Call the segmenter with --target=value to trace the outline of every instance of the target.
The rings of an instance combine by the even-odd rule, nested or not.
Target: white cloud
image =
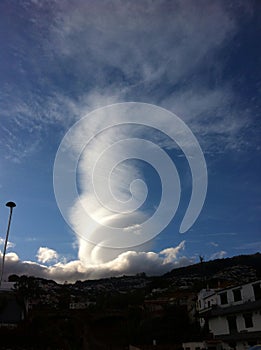
[[[7,253],[5,257],[5,261],[6,260],[9,262],[18,262],[19,260],[19,258],[17,254],[13,252],[9,252],[11,253]],[[2,253],[1,256],[2,258]]]
[[[37,240],[37,238],[35,237],[29,237],[31,236],[25,238],[26,243],[27,242],[36,242]]]
[[[158,275],[169,271],[175,268],[187,265],[193,263],[193,260],[184,256],[180,256],[179,253],[184,247],[184,242],[182,242],[176,247],[168,248],[158,253],[152,252],[142,252],[130,251],[124,252],[104,263],[88,264],[84,264],[79,260],[67,262],[60,262],[47,266],[30,261],[21,261],[16,253],[8,253],[6,256],[4,275],[6,279],[10,274],[16,274],[20,275],[24,274],[53,279],[59,282],[69,281],[73,282],[79,279],[83,280],[88,279],[96,279],[111,276],[132,275],[142,271],[150,275]],[[42,257],[42,262],[50,261],[50,258],[57,257],[57,253],[47,248],[40,250],[45,253]]]
[[[134,236],[138,237],[140,232],[139,225],[146,220],[147,216],[144,211],[139,210],[144,198],[146,199],[146,192],[142,186],[130,193],[130,185],[134,180],[143,178],[141,171],[137,167],[135,162],[118,163],[118,159],[125,156],[126,152],[131,152],[136,146],[135,141],[132,146],[118,143],[119,146],[111,152],[103,153],[104,151],[109,149],[112,144],[117,145],[117,141],[123,140],[132,136],[136,130],[135,128],[111,128],[100,135],[98,133],[99,129],[103,124],[104,118],[108,117],[106,113],[99,118],[97,118],[91,123],[85,122],[80,124],[69,139],[70,144],[69,147],[71,153],[78,152],[82,140],[85,146],[88,139],[95,135],[95,138],[85,148],[81,155],[78,167],[79,171],[79,186],[81,190],[81,195],[70,210],[70,223],[77,234],[79,243],[79,257],[83,263],[96,262],[98,248],[93,248],[88,242],[94,243],[96,245],[115,248],[130,247],[138,244],[135,239],[135,245],[130,238]],[[113,114],[113,120],[116,125],[121,119],[121,115]],[[130,210],[129,204],[127,209],[128,213],[123,211],[124,203],[133,203]],[[107,260],[106,253],[111,254],[109,251],[104,252],[103,258],[100,254],[99,259]],[[103,165],[94,176],[93,172],[94,168],[99,166]],[[106,154],[106,159],[97,161],[102,154]],[[113,236],[109,230],[108,226],[115,228]],[[59,186],[63,185],[60,179]],[[114,255],[118,254],[118,250],[116,250]],[[94,181],[96,188],[93,187]]]
[[[110,98],[115,101],[126,100],[138,100],[157,103],[179,115],[185,120],[204,144],[206,150],[224,149],[224,145],[233,148],[241,146],[243,141],[237,136],[249,122],[249,118],[234,106],[235,96],[233,85],[227,82],[210,87],[204,81],[204,66],[209,72],[215,72],[218,77],[222,69],[222,63],[216,59],[216,53],[234,37],[240,23],[236,15],[222,2],[213,2],[199,6],[192,1],[167,3],[162,1],[153,4],[145,2],[139,3],[116,1],[108,7],[104,3],[91,6],[81,0],[75,8],[59,9],[59,19],[52,28],[53,49],[57,55],[70,58],[79,70],[76,75],[85,72],[86,78],[91,75],[93,86],[90,93],[90,97],[96,97],[95,105],[105,105]],[[117,81],[117,72],[111,84],[111,70],[116,70],[122,78]],[[245,10],[249,16],[248,7],[241,4],[241,11]],[[195,75],[200,66],[202,70],[199,78]],[[92,68],[95,66],[96,77],[92,76]],[[155,87],[160,86],[160,91]],[[114,93],[108,93],[112,89]]]
[[[7,244],[7,249],[15,247],[15,244],[12,242],[8,241]],[[4,248],[5,240],[5,239],[1,237],[0,238],[0,246],[1,244]]]
[[[166,73],[165,79],[171,80],[175,82],[197,65],[198,65],[207,53],[218,48],[232,36],[236,27],[233,19],[220,2],[204,4],[204,11],[206,15],[202,16],[202,8],[192,2],[186,3],[182,2],[174,3],[168,8],[167,2],[161,1],[153,4],[148,1],[139,3],[116,1],[107,5],[103,2],[89,6],[88,2],[80,1],[77,7],[64,7],[59,11],[58,18],[52,28],[53,49],[58,54],[72,59],[78,69],[89,73],[94,61],[96,62],[96,74],[100,80],[105,76],[99,71],[105,67],[116,68],[125,75],[125,79],[132,80],[133,84],[155,81],[162,77]]]
[[[211,255],[210,260],[219,259],[220,259],[224,258],[227,254],[227,252],[222,250],[223,251],[219,251]]]
[[[92,259],[97,256],[97,247],[93,250],[86,242],[90,242],[95,245],[117,249],[124,247],[126,251],[153,238],[164,229],[175,214],[175,206],[179,198],[179,189],[174,185],[178,182],[173,180],[174,170],[166,162],[162,154],[152,152],[152,142],[148,142],[149,146],[142,145],[134,138],[144,132],[144,128],[131,125],[117,125],[130,120],[128,116],[133,114],[133,104],[122,112],[121,105],[111,108],[102,109],[92,114],[92,119],[84,118],[69,131],[61,147],[56,159],[54,175],[56,196],[63,213],[70,213],[68,220],[79,240],[79,258],[83,263],[96,262]],[[132,158],[143,159],[153,166],[157,171],[161,181],[157,182],[158,188],[162,190],[157,210],[153,209],[155,204],[146,202],[146,210],[142,207],[146,200],[148,190],[145,184],[142,170]],[[168,113],[166,119],[162,117],[160,124],[157,118],[160,116],[156,112],[150,114],[151,120],[157,125],[168,130],[175,127],[172,118]],[[77,178],[80,195],[73,198],[66,197],[67,193],[71,194],[66,183],[70,186],[67,177],[77,173]],[[139,109],[139,115],[145,124],[146,111]],[[148,220],[158,214],[159,220]],[[147,136],[154,136],[154,131],[147,132]],[[113,127],[106,128],[108,119]],[[65,169],[69,169],[66,174],[70,174],[65,177]],[[173,204],[173,198],[178,199]],[[63,207],[68,204],[73,207]],[[74,164],[68,162],[75,160]],[[103,261],[108,261],[105,256]],[[99,132],[105,128],[105,132]],[[149,189],[153,194],[153,188]],[[173,188],[177,188],[176,193]]]
[[[207,71],[222,71],[222,63],[217,62],[216,55],[235,35],[240,24],[239,20],[223,2],[215,1],[199,6],[192,1],[159,2],[143,1],[139,3],[130,1],[92,2],[79,0],[76,7],[66,0],[62,5],[55,1],[49,9],[49,19],[46,23],[35,13],[34,23],[35,29],[31,35],[37,44],[39,56],[27,55],[29,45],[18,35],[21,62],[26,57],[26,66],[30,67],[30,76],[40,82],[36,89],[28,83],[27,73],[20,76],[22,89],[11,84],[3,84],[0,95],[4,122],[0,123],[4,137],[1,141],[6,150],[6,157],[16,162],[31,155],[38,149],[49,127],[55,124],[66,130],[75,120],[83,116],[94,108],[117,102],[134,100],[158,104],[173,111],[185,120],[202,143],[205,151],[228,148],[236,148],[244,142],[238,136],[249,122],[249,118],[241,113],[239,107],[235,107],[236,98],[233,84],[221,82],[210,88],[204,80]],[[54,266],[51,270],[41,267],[43,273],[80,273],[93,274],[92,265],[100,264],[106,272],[114,271],[115,266],[132,265],[137,259],[151,262],[159,260],[159,256],[139,251],[133,252],[113,250],[102,248],[106,234],[105,229],[100,225],[104,222],[125,228],[125,232],[139,233],[139,226],[147,214],[139,211],[128,219],[123,215],[112,215],[111,211],[105,208],[99,209],[96,198],[90,192],[88,185],[91,179],[90,162],[95,161],[97,155],[119,137],[129,136],[129,129],[117,131],[112,130],[105,136],[95,139],[80,161],[80,185],[82,192],[81,201],[75,203],[71,210],[71,221],[76,231],[80,233],[77,237],[80,263],[76,262]],[[134,178],[143,178],[136,164],[118,166],[111,181],[112,191],[116,197],[126,200],[128,193],[128,186]],[[38,252],[38,261],[45,263],[58,258],[58,254],[52,249],[41,247]],[[94,227],[89,227],[81,211],[81,204],[86,205],[99,224]],[[162,252],[164,269],[175,257],[177,250],[181,248],[167,248]],[[93,124],[75,136],[75,146],[80,137],[88,137],[99,125]],[[56,82],[69,75],[70,90],[64,89],[66,82],[58,86]],[[104,189],[104,178],[101,172],[99,182]],[[107,162],[108,169],[114,161],[113,155]],[[31,267],[37,269],[38,265],[28,263]],[[85,240],[86,229],[90,243]],[[93,246],[90,242],[96,241],[100,244]],[[197,77],[199,68],[202,73]]]
[[[177,247],[173,248],[174,247],[168,248],[167,248],[161,251],[160,254],[165,255],[164,262],[165,263],[169,263],[174,261],[178,258],[177,257],[181,250],[184,250],[185,246],[185,241],[182,241]]]
[[[28,56],[28,41],[19,32],[15,32],[20,60],[16,66],[22,70],[17,73],[23,87],[11,83],[3,84],[0,95],[2,106],[2,116],[6,121],[0,125],[3,130],[4,139],[0,141],[6,148],[9,158],[17,161],[32,154],[44,138],[47,127],[54,124],[67,128],[75,119],[81,117],[93,108],[121,101],[132,100],[154,103],[170,109],[186,120],[206,146],[206,150],[210,145],[215,148],[233,147],[244,144],[244,140],[238,136],[250,119],[235,106],[236,98],[233,84],[220,82],[210,88],[203,78],[213,72],[218,78],[223,67],[215,55],[235,36],[240,25],[240,18],[235,10],[222,1],[196,4],[192,1],[160,1],[152,3],[146,0],[139,3],[130,1],[98,2],[92,3],[80,0],[73,8],[69,1],[48,3],[38,5],[40,14],[45,7],[50,17],[47,23],[35,10],[30,45],[35,44],[39,49],[34,51],[34,55]],[[27,81],[26,67],[30,67],[30,75],[37,77],[37,89]],[[240,10],[247,16],[251,15],[250,5],[239,2]],[[55,83],[69,74],[70,93],[66,82],[62,87]],[[21,5],[27,16],[32,16],[27,7]],[[220,143],[213,137],[213,133],[220,137]],[[26,137],[19,137],[22,129]],[[15,60],[13,53],[7,52]],[[200,78],[196,75],[200,68]],[[206,126],[206,115],[208,122]]]
[[[36,257],[37,257],[38,261],[38,262],[45,263],[52,261],[57,261],[58,257],[58,253],[54,250],[46,247],[40,247],[38,250]]]
[[[256,251],[261,251],[261,241],[258,241],[254,242],[241,244],[235,247],[235,249],[245,250],[250,249],[256,249]]]
[[[123,231],[130,232],[135,235],[139,235],[141,232],[141,225],[137,224],[133,224],[135,225],[131,225],[123,228]]]
[[[216,247],[220,246],[219,245],[218,243],[214,242],[209,242],[209,245]]]
[[[217,233],[212,233],[200,234],[201,237],[206,237],[210,236],[210,237],[214,236],[212,237],[227,236],[235,236],[239,234],[235,232],[219,232]]]

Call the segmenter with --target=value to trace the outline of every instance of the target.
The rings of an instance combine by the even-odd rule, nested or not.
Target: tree
[[[13,275],[9,275],[8,280],[10,282],[19,282],[19,276],[15,274],[11,274]]]
[[[40,292],[40,288],[37,281],[34,277],[24,275],[20,277],[18,281],[15,285],[15,289],[20,297],[27,299],[30,298],[35,298],[39,296]]]

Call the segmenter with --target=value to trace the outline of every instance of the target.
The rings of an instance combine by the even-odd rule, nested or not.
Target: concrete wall
[[[182,343],[182,346],[184,350],[192,350],[201,349],[205,349],[205,343],[203,342],[185,342],[187,343]]]
[[[228,322],[226,318],[227,317],[215,317],[217,318],[210,319],[209,322],[209,330],[215,335],[213,336],[225,334],[229,334],[229,329]]]
[[[244,319],[243,314],[239,314],[237,317],[237,324],[238,332],[248,330],[249,332],[260,331],[261,331],[261,316],[259,311],[255,311],[251,313],[253,314],[252,315],[253,327],[246,328]]]
[[[256,311],[252,313],[252,315],[253,327],[246,328],[245,324],[245,320],[243,314],[240,314],[236,315],[237,331],[240,332],[245,331],[252,332],[257,331],[261,331],[261,316],[259,311]],[[209,328],[211,332],[212,332],[214,336],[219,335],[225,334],[229,334],[229,327],[228,322],[226,316],[220,316],[209,320]]]

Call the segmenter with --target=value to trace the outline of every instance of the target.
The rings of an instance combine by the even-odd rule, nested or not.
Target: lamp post
[[[13,209],[16,205],[15,203],[10,201],[6,203],[6,206],[10,208],[8,224],[6,235],[5,243],[4,246],[2,262],[1,274],[0,281],[0,287],[1,287],[3,275],[4,270],[4,266],[6,250],[8,241],[9,234],[11,222]]]

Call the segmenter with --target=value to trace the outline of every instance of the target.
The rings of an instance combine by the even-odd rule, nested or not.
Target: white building
[[[223,341],[217,340],[205,340],[201,342],[186,342],[182,343],[182,346],[183,350],[221,350],[226,349],[226,348],[222,342]]]
[[[199,314],[201,327],[207,327],[214,340],[221,340],[224,344],[224,348],[230,348],[238,350],[245,350],[251,346],[261,342],[261,281],[259,281],[215,291],[216,290],[203,290],[198,294],[197,309]]]
[[[69,308],[72,309],[86,309],[90,307],[91,306],[96,305],[96,302],[87,301],[85,302],[72,302],[69,304]]]

